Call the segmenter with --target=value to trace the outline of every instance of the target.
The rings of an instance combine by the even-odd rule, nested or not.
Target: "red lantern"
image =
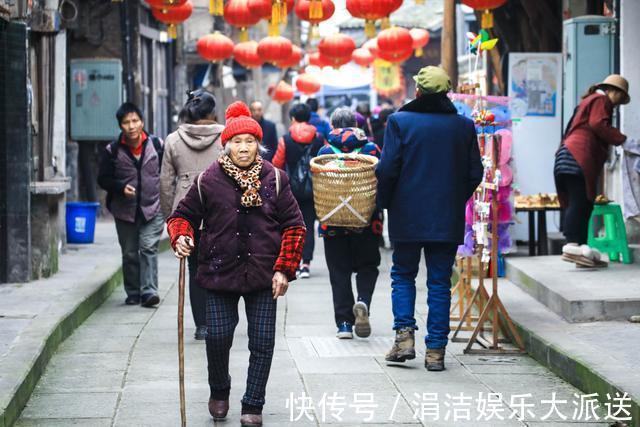
[[[179,25],[190,17],[193,11],[193,5],[190,0],[188,0],[181,5],[174,6],[164,10],[152,8],[152,14],[155,19],[169,26],[167,30],[169,37],[176,39],[177,35],[177,30],[176,25]]]
[[[337,33],[328,36],[322,39],[318,45],[318,49],[321,55],[328,60],[331,65],[336,68],[347,63],[351,60],[351,56],[356,47],[354,40],[350,37],[341,33]]]
[[[375,38],[367,41],[363,46],[363,48],[364,48],[370,51],[370,52],[374,58],[374,59],[378,57],[379,50],[377,42],[377,38]]]
[[[499,7],[505,4],[508,0],[462,0],[462,3],[476,10],[483,10],[481,25],[483,29],[488,29],[493,27],[493,15],[491,10]]]
[[[232,40],[218,32],[200,37],[197,42],[196,47],[198,54],[205,59],[212,62],[219,61],[229,58],[233,54],[234,46]]]
[[[375,59],[373,55],[369,49],[363,47],[354,50],[352,54],[352,59],[354,62],[362,67],[369,67],[373,63]]]
[[[418,28],[414,28],[409,31],[413,39],[413,49],[415,49],[415,56],[419,57],[423,56],[423,48],[428,44],[430,39],[430,35],[428,31],[424,29]]]
[[[386,23],[382,26],[388,26],[388,16],[402,4],[402,0],[347,0],[346,6],[351,15],[358,18],[365,19],[365,34],[370,38],[375,37],[375,21],[381,19],[386,19]]]
[[[307,59],[310,66],[316,66],[322,68],[330,65],[328,61],[319,53],[321,52],[315,52],[307,55]]]
[[[303,93],[307,95],[312,95],[320,91],[321,87],[321,82],[314,76],[310,74],[305,73],[298,76],[295,84],[298,91]]]
[[[248,6],[248,0],[229,0],[224,7],[224,18],[229,24],[240,29],[240,34],[239,39],[241,42],[248,41],[248,33],[247,28],[256,24],[260,21],[260,17],[253,14]]]
[[[257,50],[259,44],[255,41],[250,41],[246,42],[238,43],[233,49],[233,55],[235,60],[245,68],[254,68],[259,67],[263,64],[263,60],[260,57]]]
[[[387,61],[394,63],[402,62],[412,56],[413,52],[413,39],[409,30],[399,27],[394,27],[383,31],[378,35],[377,44],[379,49],[378,56]]]
[[[277,85],[270,85],[268,91],[268,95],[275,101],[282,104],[286,103],[290,101],[294,98],[294,91],[292,86],[281,80]]]
[[[287,14],[294,8],[294,0],[248,0],[248,5],[249,9],[253,14],[269,21],[269,35],[272,36],[279,35],[279,24],[287,24]]]
[[[332,17],[335,12],[335,6],[332,0],[299,0],[295,6],[295,13],[301,20],[310,22],[311,26],[311,38],[314,39],[319,35],[318,28],[319,23]]]
[[[293,50],[291,41],[281,36],[268,36],[261,40],[258,45],[258,55],[266,62],[276,64],[280,61],[290,58]]]
[[[287,58],[276,63],[276,66],[283,69],[297,67],[300,63],[303,57],[303,50],[299,47],[295,45],[292,45],[292,50],[291,55]]]
[[[188,0],[145,0],[148,5],[152,8],[159,9],[163,12],[172,7],[183,5]]]

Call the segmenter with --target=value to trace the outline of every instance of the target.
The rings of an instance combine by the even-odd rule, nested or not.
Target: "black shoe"
[[[141,305],[144,307],[152,307],[156,305],[160,302],[160,300],[157,294],[146,294],[141,296]]]
[[[125,301],[125,304],[128,305],[139,305],[140,303],[140,296],[128,296]]]
[[[196,341],[197,340],[205,340],[207,337],[207,327],[205,326],[197,326],[194,337]]]

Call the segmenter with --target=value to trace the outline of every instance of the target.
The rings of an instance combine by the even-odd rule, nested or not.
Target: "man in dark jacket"
[[[425,254],[427,268],[428,310],[425,365],[428,370],[444,370],[444,351],[448,340],[450,303],[450,280],[458,244],[463,243],[465,204],[481,181],[483,171],[474,124],[471,120],[458,115],[447,94],[451,87],[450,78],[440,67],[425,67],[414,78],[417,84],[417,98],[389,117],[384,139],[385,143],[376,173],[378,180],[378,204],[389,211],[389,234],[394,246],[392,277],[392,300],[396,338],[393,348],[386,356],[386,361],[401,362],[415,358],[414,332],[417,328],[414,316],[416,291],[415,282],[422,250]]]
[[[263,132],[262,146],[267,150],[262,156],[264,160],[271,161],[276,152],[278,141],[276,127],[273,122],[264,118],[264,112],[262,102],[256,100],[250,104],[251,117],[259,123]]]
[[[120,245],[122,249],[124,285],[127,296],[125,303],[129,305],[141,304],[146,307],[151,307],[159,303],[157,292],[158,287],[157,260],[158,247],[164,221],[163,216],[160,211],[160,167],[162,159],[162,141],[158,138],[145,133],[142,113],[133,103],[123,103],[115,114],[122,131],[118,138],[107,146],[100,161],[98,180],[99,185],[107,191],[107,207],[114,216]]]
[[[324,144],[324,139],[310,123],[311,112],[307,104],[297,103],[292,106],[289,113],[292,123],[288,131],[279,141],[277,149],[271,163],[278,168],[285,169],[289,177],[292,190],[303,215],[306,228],[306,238],[299,278],[310,278],[310,264],[313,258],[314,244],[314,225],[316,218],[312,187],[310,167],[309,161],[317,155]]]

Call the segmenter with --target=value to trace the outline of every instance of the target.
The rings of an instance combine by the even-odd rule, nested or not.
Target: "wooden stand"
[[[455,329],[451,339],[452,342],[467,342],[470,338],[458,337],[458,334],[462,331],[474,331],[476,327],[472,326],[473,322],[477,322],[479,319],[478,315],[474,315],[472,311],[475,306],[478,314],[482,313],[489,298],[489,296],[484,285],[485,269],[482,260],[482,246],[480,246],[478,253],[478,271],[479,283],[478,287],[467,303],[462,314],[458,318],[451,317],[451,321],[460,321]],[[472,273],[470,270],[468,280],[468,287],[470,293],[472,289],[471,286]],[[467,257],[470,265],[473,257]],[[483,336],[481,328],[480,336]]]
[[[491,265],[492,293],[480,315],[478,322],[464,350],[464,354],[520,354],[524,352],[524,346],[521,338],[498,295],[498,202],[497,195],[498,189],[494,187],[491,202],[492,221],[491,226],[491,255],[490,259]],[[492,179],[496,177],[497,164],[499,157],[499,139],[494,137],[491,144],[492,148]],[[514,340],[517,348],[503,348],[500,343],[509,342],[509,333]],[[492,336],[487,340],[482,333],[489,328]],[[480,294],[485,287],[482,281],[475,294]],[[473,348],[474,344],[478,345],[482,348]],[[488,323],[490,328],[484,326]]]

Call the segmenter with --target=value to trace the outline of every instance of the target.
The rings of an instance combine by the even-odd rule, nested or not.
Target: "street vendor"
[[[630,102],[628,81],[619,75],[610,75],[601,83],[591,86],[576,109],[567,126],[564,138],[555,158],[554,175],[560,203],[564,211],[563,230],[567,243],[563,248],[563,260],[585,267],[607,267],[598,251],[587,246],[589,222],[596,197],[597,181],[607,159],[609,147],[622,145],[627,137],[611,125],[614,108]]]
[[[286,175],[260,157],[262,128],[250,115],[248,107],[243,102],[234,102],[226,110],[226,126],[221,137],[224,154],[199,176],[167,222],[167,228],[177,257],[188,257],[193,249],[194,230],[202,226],[196,282],[207,290],[207,324],[208,332],[206,343],[210,391],[209,410],[215,420],[225,419],[228,411],[231,380],[229,373],[229,356],[235,328],[239,321],[238,304],[240,297],[244,299],[247,319],[250,356],[246,390],[242,400],[241,425],[246,426],[262,426],[262,411],[275,343],[277,298],[286,294],[290,282],[296,278],[296,270],[301,259],[306,231],[301,213],[293,195]]]

